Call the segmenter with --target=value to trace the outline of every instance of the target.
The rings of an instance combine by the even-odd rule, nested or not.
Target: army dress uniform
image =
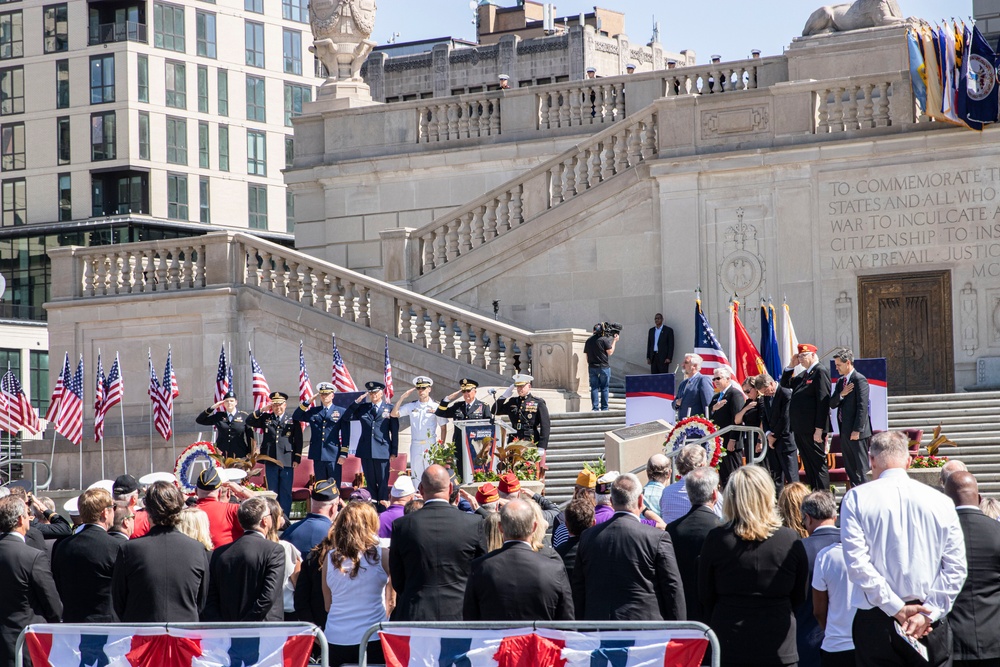
[[[252,429],[247,427],[248,413],[238,410],[233,413],[223,412],[216,412],[214,408],[210,407],[196,417],[196,423],[206,426],[213,426],[215,430],[215,439],[214,446],[225,456],[235,458],[244,458],[252,451],[254,439]]]
[[[367,490],[375,501],[388,501],[390,488],[388,481],[389,477],[390,457],[395,457],[398,453],[398,441],[399,419],[390,415],[394,405],[384,399],[384,394],[379,402],[351,403],[344,415],[345,425],[343,429],[345,442],[349,440],[351,421],[359,421],[361,428],[356,454],[361,460]],[[369,393],[376,391],[384,391],[385,386],[378,382],[368,382],[365,386]]]
[[[516,438],[526,442],[531,442],[540,450],[547,450],[550,427],[550,419],[546,401],[529,393],[524,396],[515,396],[499,399],[494,407],[494,414],[498,416],[505,415],[509,417],[514,432],[508,435],[508,441]]]
[[[255,411],[247,420],[248,426],[262,430],[261,444],[259,453],[276,461],[264,461],[265,473],[268,489],[278,493],[278,501],[287,518],[291,511],[292,493],[294,471],[293,464],[300,463],[303,445],[302,429],[293,419],[287,410],[280,416],[271,411],[265,412]],[[272,402],[287,400],[287,395],[280,392],[273,392],[270,397]]]
[[[435,413],[437,416],[451,419],[455,422],[490,419],[491,413],[489,407],[478,399],[468,402],[464,400],[455,400],[450,402],[443,398]],[[463,444],[461,431],[456,425],[454,429],[452,442],[455,450],[455,463],[458,473],[463,481],[471,479],[464,469],[464,463],[462,453]],[[460,387],[463,391],[478,388],[478,382],[464,377],[460,382]]]
[[[335,479],[339,488],[341,481],[342,470],[338,460],[341,455],[346,458],[349,447],[349,436],[343,432],[345,409],[335,404],[326,407],[321,404],[312,406],[303,403],[293,412],[292,419],[297,422],[305,422],[310,425],[311,435],[308,459],[313,461],[315,479]],[[333,384],[324,382],[317,385],[318,393],[333,393]]]

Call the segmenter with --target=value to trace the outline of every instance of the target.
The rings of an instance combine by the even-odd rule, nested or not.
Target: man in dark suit
[[[537,525],[533,509],[527,501],[514,500],[507,503],[501,511],[500,528],[504,541],[503,547],[474,561],[464,596],[463,617],[466,621],[492,620],[503,621],[573,620],[573,607],[572,594],[565,570],[560,561],[551,559],[532,549],[530,539]]]
[[[826,454],[826,436],[830,430],[829,408],[831,387],[829,371],[820,363],[815,345],[799,344],[797,362],[807,370],[793,377],[793,368],[786,368],[783,372],[780,385],[791,390],[789,410],[791,431],[803,463],[807,484],[814,490],[828,490],[830,485]]]
[[[16,640],[22,630],[31,623],[54,622],[59,622],[63,607],[50,571],[49,560],[44,552],[28,546],[23,539],[30,525],[30,517],[27,506],[21,498],[12,496],[0,497],[0,585],[0,667],[11,667],[14,663]]]
[[[812,589],[811,582],[817,555],[821,550],[833,544],[840,543],[840,532],[836,524],[837,509],[833,495],[825,491],[815,491],[806,496],[802,502],[801,508],[803,524],[809,535],[801,540],[806,552],[810,584],[807,588],[806,600],[795,609],[796,619],[797,647],[800,667],[821,667],[820,649],[824,635],[813,613]]]
[[[360,421],[361,433],[357,448],[357,455],[361,461],[367,489],[374,500],[388,506],[390,486],[388,482],[390,461],[398,455],[399,418],[390,416],[394,406],[384,397],[385,386],[382,382],[370,381],[365,384],[367,393],[361,396],[345,411],[344,418],[343,436],[345,442],[349,441],[351,420]],[[346,459],[346,455],[342,452],[338,463],[342,466]]]
[[[684,478],[684,484],[692,506],[691,510],[678,520],[668,524],[667,531],[671,539],[683,585],[686,608],[687,620],[708,623],[708,618],[701,605],[698,589],[698,561],[707,533],[723,524],[714,509],[719,497],[719,474],[711,467],[700,467],[692,470]]]
[[[115,505],[111,494],[100,488],[86,490],[79,498],[78,505],[83,526],[78,532],[57,542],[52,552],[52,574],[64,606],[63,621],[73,623],[108,623],[117,621],[113,611],[111,592],[112,577],[118,551],[123,542],[110,535],[108,531],[114,525]]]
[[[650,328],[648,333],[646,357],[651,374],[668,373],[673,354],[674,338],[672,328],[663,324],[663,314],[657,313],[654,318],[654,327]]]
[[[213,426],[215,431],[215,447],[227,457],[242,458],[248,456],[254,447],[253,433],[252,429],[247,427],[248,414],[242,411],[237,410],[237,400],[234,392],[230,391],[224,395],[223,400],[215,403],[197,416],[195,421],[200,425]],[[225,407],[223,411],[217,413],[219,407]]]
[[[965,551],[968,568],[967,578],[948,616],[952,631],[952,657],[954,667],[968,667],[1000,664],[1000,633],[996,632],[1000,624],[1000,523],[984,514],[978,507],[980,500],[977,479],[967,471],[954,472],[948,479],[943,490],[955,504],[965,541]]]
[[[464,513],[451,505],[452,484],[447,469],[439,465],[431,465],[423,472],[419,490],[425,501],[423,508],[399,518],[393,525],[392,547],[389,551],[391,583],[397,594],[397,604],[391,616],[392,621],[461,621],[465,588],[473,561],[486,553],[481,516]]]
[[[611,500],[615,513],[610,520],[586,530],[581,537],[573,577],[572,585],[576,620],[686,620],[685,594],[670,537],[666,532],[641,524],[639,516],[643,508],[642,484],[634,474],[628,473],[618,477],[612,485]]]
[[[311,437],[308,458],[313,462],[315,478],[319,480],[335,480],[339,489],[342,479],[342,469],[338,462],[342,456],[345,461],[349,450],[349,438],[343,436],[344,409],[334,404],[335,388],[331,382],[323,382],[316,384],[317,392],[313,397],[314,402],[319,401],[319,405],[310,405],[303,403],[293,412],[293,420],[310,424]]]
[[[577,497],[570,501],[562,515],[564,526],[568,535],[567,539],[554,548],[562,559],[568,581],[572,581],[580,537],[584,531],[595,525],[594,512],[595,508],[592,499],[584,497]]]
[[[303,444],[302,430],[286,411],[288,395],[281,392],[272,392],[269,397],[269,405],[264,405],[261,411],[256,411],[246,420],[249,427],[262,429],[260,454],[263,459],[268,489],[277,493],[277,500],[287,518],[291,510],[294,467],[300,462]]]
[[[790,419],[789,410],[791,390],[778,384],[775,380],[765,373],[757,377],[755,384],[763,399],[762,425],[767,437],[768,449],[765,461],[771,473],[776,489],[778,497],[786,484],[799,481],[799,473],[798,454],[793,436],[790,430]]]
[[[676,416],[678,420],[697,415],[703,416],[708,415],[708,406],[713,394],[712,382],[707,375],[701,374],[702,356],[692,353],[685,355],[682,368],[685,377],[677,387],[674,405]]]
[[[242,501],[237,516],[245,532],[238,540],[215,550],[211,557],[209,597],[205,615],[208,620],[230,622],[284,621],[282,591],[284,577],[284,549],[278,544],[267,539],[266,535],[272,526],[272,519],[266,499],[257,496]]]
[[[475,397],[479,383],[470,378],[464,378],[459,381],[460,390],[450,394],[443,399],[435,412],[435,416],[452,419],[456,424],[453,429],[452,442],[455,448],[455,461],[456,471],[463,480],[469,479],[464,468],[464,460],[462,455],[463,439],[462,432],[457,426],[457,422],[472,420],[490,419],[491,409]],[[461,401],[454,401],[459,396],[463,397]]]
[[[854,353],[846,348],[834,355],[834,361],[839,377],[830,399],[829,408],[838,408],[837,418],[845,469],[851,487],[863,484],[870,469],[868,458],[869,443],[872,433],[869,411],[869,384],[867,378],[854,368]]]
[[[730,369],[724,367],[714,368],[712,380],[715,392],[709,406],[709,412],[711,420],[720,430],[735,423],[735,416],[743,407],[745,403],[745,397],[739,389],[732,381]],[[730,432],[723,436],[724,442],[725,455],[720,462],[719,471],[721,485],[724,489],[730,475],[743,465],[743,439],[740,433]]]

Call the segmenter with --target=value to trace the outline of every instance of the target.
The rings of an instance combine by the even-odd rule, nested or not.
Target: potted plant
[[[481,485],[487,482],[496,482],[505,474],[513,472],[521,482],[522,488],[528,490],[532,493],[541,493],[544,488],[544,483],[540,478],[539,466],[540,454],[535,446],[515,438],[505,446],[499,447],[496,452],[497,461],[494,470],[480,469],[473,473],[473,483],[463,485],[463,489],[473,494]]]
[[[940,479],[940,469],[949,459],[944,456],[937,456],[941,446],[958,446],[941,433],[941,427],[940,423],[934,430],[932,440],[926,447],[926,455],[919,455],[912,458],[909,469],[909,476],[930,486],[937,487]]]

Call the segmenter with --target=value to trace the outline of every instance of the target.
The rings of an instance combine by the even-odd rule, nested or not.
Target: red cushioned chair
[[[293,475],[293,486],[292,497],[293,501],[300,501],[309,499],[310,491],[306,486],[314,471],[313,462],[307,458],[303,458],[299,464],[295,469]]]

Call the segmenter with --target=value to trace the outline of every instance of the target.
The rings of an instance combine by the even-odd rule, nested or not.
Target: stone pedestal
[[[316,101],[304,105],[303,113],[350,109],[374,105],[380,103],[373,100],[369,86],[362,82],[346,81],[328,82],[319,87]]]
[[[605,436],[605,458],[607,469],[625,473],[645,465],[651,455],[663,452],[663,443],[673,426],[662,420],[657,420],[607,432]],[[637,473],[644,484],[647,480],[645,476],[645,470]]]

